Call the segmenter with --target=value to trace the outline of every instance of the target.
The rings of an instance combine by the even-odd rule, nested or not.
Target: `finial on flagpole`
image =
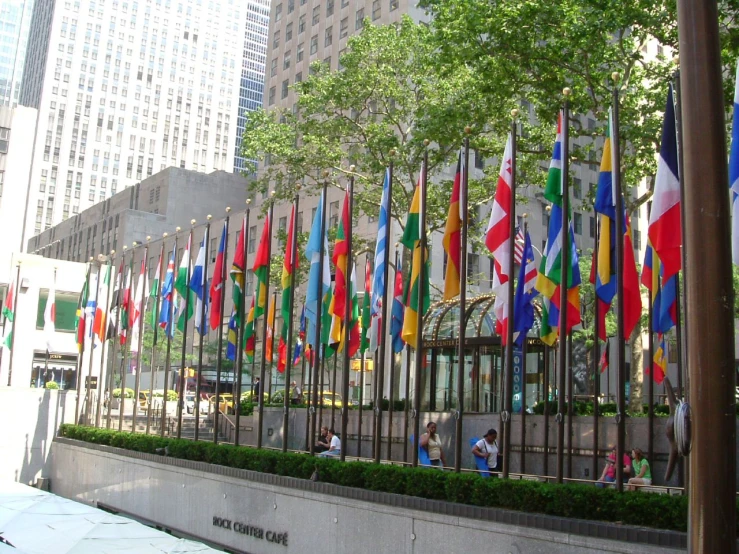
[[[168,233],[166,232],[165,233],[164,231],[163,236],[165,239],[168,235]]]
[[[176,229],[175,229],[178,234],[181,230],[181,227],[179,226],[177,226]]]
[[[613,79],[614,84],[618,82],[620,79],[620,74],[617,72],[613,72],[611,75],[612,81]]]
[[[565,87],[562,92],[562,93],[565,97],[569,97],[572,93],[571,89],[569,87]]]
[[[551,213],[551,209],[552,209],[550,205],[548,205],[545,207],[545,211],[549,213],[550,211]]]
[[[226,213],[230,213],[231,209],[230,205],[229,207],[228,205],[225,209]]]
[[[251,202],[251,199],[246,199],[246,202],[247,206],[250,206]]]
[[[464,132],[466,135],[470,135],[472,131],[472,127],[468,125],[464,127]]]
[[[196,220],[195,219],[191,219],[190,224],[191,222],[191,226],[194,226],[196,224]]]
[[[325,178],[329,177],[330,173],[331,172],[327,169],[324,169],[322,172],[322,176]],[[271,193],[274,194],[274,191]]]
[[[110,253],[111,256],[114,256],[116,251],[115,250],[111,250]]]
[[[423,142],[424,146],[428,146],[430,143],[431,142],[427,139],[423,139],[425,140]]]
[[[389,151],[389,156],[394,157],[396,154],[397,153],[395,148],[391,148]]]
[[[511,110],[511,115],[514,120],[517,119],[519,114],[519,110],[514,108],[514,109]]]
[[[526,218],[528,217],[528,213],[525,212],[520,216],[525,219]]]
[[[150,234],[149,236],[148,234],[146,238],[148,244],[149,241],[150,243],[151,238]]]
[[[123,245],[123,248],[124,252],[126,251],[128,247],[127,245]]]
[[[91,256],[89,259],[89,261],[91,264],[94,260],[94,257]],[[54,267],[55,271],[57,267],[55,265]]]
[[[276,193],[275,189],[274,191],[273,189],[270,193],[270,195],[273,199]]]
[[[212,215],[210,214],[208,214],[206,219],[209,221],[212,219]]]
[[[356,168],[356,166],[352,164],[352,165],[349,166],[349,170],[350,172],[354,172]]]

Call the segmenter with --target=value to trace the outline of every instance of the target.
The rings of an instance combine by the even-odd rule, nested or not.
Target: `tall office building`
[[[200,171],[233,170],[241,72],[248,7],[241,0],[222,0],[203,2],[199,0],[114,0],[105,2],[93,0],[36,0],[19,103],[39,109],[31,175],[25,239],[170,166]]]
[[[245,5],[246,13],[246,24],[244,50],[242,65],[237,123],[236,142],[234,148],[234,172],[243,172],[246,168],[246,162],[241,155],[241,140],[249,112],[262,108],[263,99],[267,46],[267,38],[269,30],[270,0],[246,0]]]
[[[0,5],[0,106],[15,106],[18,102],[31,21],[34,5],[34,0],[1,0]]]

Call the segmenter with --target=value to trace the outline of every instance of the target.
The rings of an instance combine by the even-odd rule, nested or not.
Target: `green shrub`
[[[240,406],[240,416],[249,416],[253,414],[254,410],[254,404],[249,400],[242,400]]]
[[[59,384],[54,381],[49,381],[45,384],[45,388],[48,390],[58,390],[59,388]]]
[[[162,453],[165,446],[170,457],[191,460],[308,480],[315,469],[319,471],[320,481],[344,486],[485,507],[495,507],[525,512],[591,520],[610,521],[642,527],[651,527],[685,532],[687,528],[688,497],[680,496],[626,492],[621,494],[613,488],[601,489],[585,484],[562,485],[519,480],[485,479],[475,474],[459,474],[427,468],[416,468],[361,462],[344,463],[336,459],[315,458],[304,454],[288,453],[200,441],[153,436],[65,424],[60,427],[59,435],[73,439],[153,454]],[[739,535],[739,517],[734,526]]]
[[[128,399],[134,398],[134,390],[126,387],[125,392],[125,398]],[[121,389],[119,388],[114,388],[112,394],[114,399],[115,398],[120,398],[121,396]]]

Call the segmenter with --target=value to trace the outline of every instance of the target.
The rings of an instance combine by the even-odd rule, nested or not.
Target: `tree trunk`
[[[632,413],[643,413],[643,381],[644,375],[643,366],[643,329],[640,320],[637,324],[630,338],[631,357],[630,368],[630,397],[629,408]]]

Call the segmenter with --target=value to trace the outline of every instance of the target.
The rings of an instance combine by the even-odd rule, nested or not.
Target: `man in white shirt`
[[[341,450],[341,440],[337,437],[333,428],[330,428],[328,432],[327,438],[330,445],[328,450],[319,454],[318,456],[323,457],[329,457],[340,456]]]
[[[499,451],[497,443],[497,431],[494,429],[489,429],[482,439],[476,443],[472,450],[473,455],[479,458],[486,458],[488,467],[491,470],[497,470],[498,453]]]

